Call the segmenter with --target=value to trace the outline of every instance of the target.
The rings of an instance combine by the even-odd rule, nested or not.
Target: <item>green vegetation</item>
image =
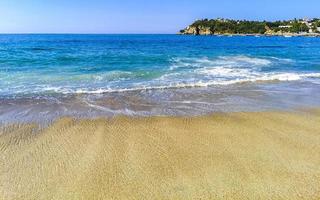
[[[209,27],[212,32],[217,33],[234,33],[232,34],[240,33],[238,34],[245,33],[263,33],[266,31],[265,27],[265,23],[261,22],[249,21],[245,21],[225,20],[211,20],[206,19],[202,20],[199,20],[193,23],[191,26],[198,27]]]
[[[297,19],[285,21],[273,21],[275,22],[259,21],[237,20],[223,19],[217,18],[219,19],[204,19],[195,21],[192,25],[185,29],[180,31],[181,34],[192,34],[199,35],[204,34],[208,35],[209,34],[283,34],[288,33],[292,34],[305,33],[315,33],[318,31],[318,27],[320,27],[320,19],[316,19],[308,20]]]
[[[320,33],[319,28],[320,30],[320,19],[314,19],[312,22],[313,25],[312,28],[314,32]]]

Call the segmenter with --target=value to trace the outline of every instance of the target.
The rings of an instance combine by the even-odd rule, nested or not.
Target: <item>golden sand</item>
[[[320,113],[318,109],[305,113],[266,112],[256,113],[235,113],[189,118],[163,117],[137,118],[120,117],[113,119],[83,120],[62,119],[45,129],[37,132],[34,125],[30,125],[6,127],[0,134],[0,199],[6,200],[29,199],[163,199],[309,199],[320,199]]]

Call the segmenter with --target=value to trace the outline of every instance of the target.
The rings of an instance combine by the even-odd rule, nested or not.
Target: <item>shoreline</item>
[[[292,33],[276,34],[277,33],[273,34],[233,34],[229,33],[221,34],[191,34],[181,33],[177,33],[177,35],[196,36],[241,36],[245,37],[244,36],[267,37],[320,37],[320,34],[296,34]]]
[[[28,97],[15,98],[2,100],[0,107],[0,125],[24,122],[24,123],[33,122],[41,123],[45,126],[64,116],[79,118],[86,118],[113,117],[121,115],[142,117],[155,116],[198,116],[216,113],[247,112],[281,110],[293,111],[304,107],[316,107],[320,106],[318,99],[320,98],[320,90],[316,82],[298,82],[292,81],[284,82],[273,82],[255,84],[247,83],[224,86],[157,90],[127,91],[118,93],[86,94],[57,95]]]
[[[319,169],[320,133],[320,108],[301,109],[300,112],[289,112],[279,111],[224,113],[195,117],[129,117],[121,116],[109,119],[102,118],[90,120],[84,119],[61,118],[48,127],[40,130],[33,124],[8,127],[0,131],[0,199],[33,199],[41,197],[43,199],[108,199],[114,198],[125,199],[142,199],[146,198],[163,199],[192,199],[196,198],[211,199],[229,198],[234,199],[316,199],[320,197],[320,173]]]

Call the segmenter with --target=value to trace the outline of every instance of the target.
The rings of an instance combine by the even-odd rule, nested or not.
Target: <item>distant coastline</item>
[[[180,30],[178,34],[185,35],[207,35],[230,36],[273,36],[296,37],[302,36],[311,37],[320,37],[320,19],[316,18],[312,19],[297,19],[285,21],[277,21],[273,22],[263,21],[253,21],[241,20],[223,19],[220,18],[216,19],[206,19],[198,20],[193,23],[184,29]]]

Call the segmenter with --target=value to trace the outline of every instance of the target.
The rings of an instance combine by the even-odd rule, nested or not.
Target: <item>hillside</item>
[[[231,19],[204,19],[195,21],[194,23],[179,32],[180,34],[191,35],[210,35],[233,34],[255,34],[278,35],[319,35],[320,31],[320,19],[297,19],[285,21],[276,21],[272,22],[264,21],[233,20]]]

